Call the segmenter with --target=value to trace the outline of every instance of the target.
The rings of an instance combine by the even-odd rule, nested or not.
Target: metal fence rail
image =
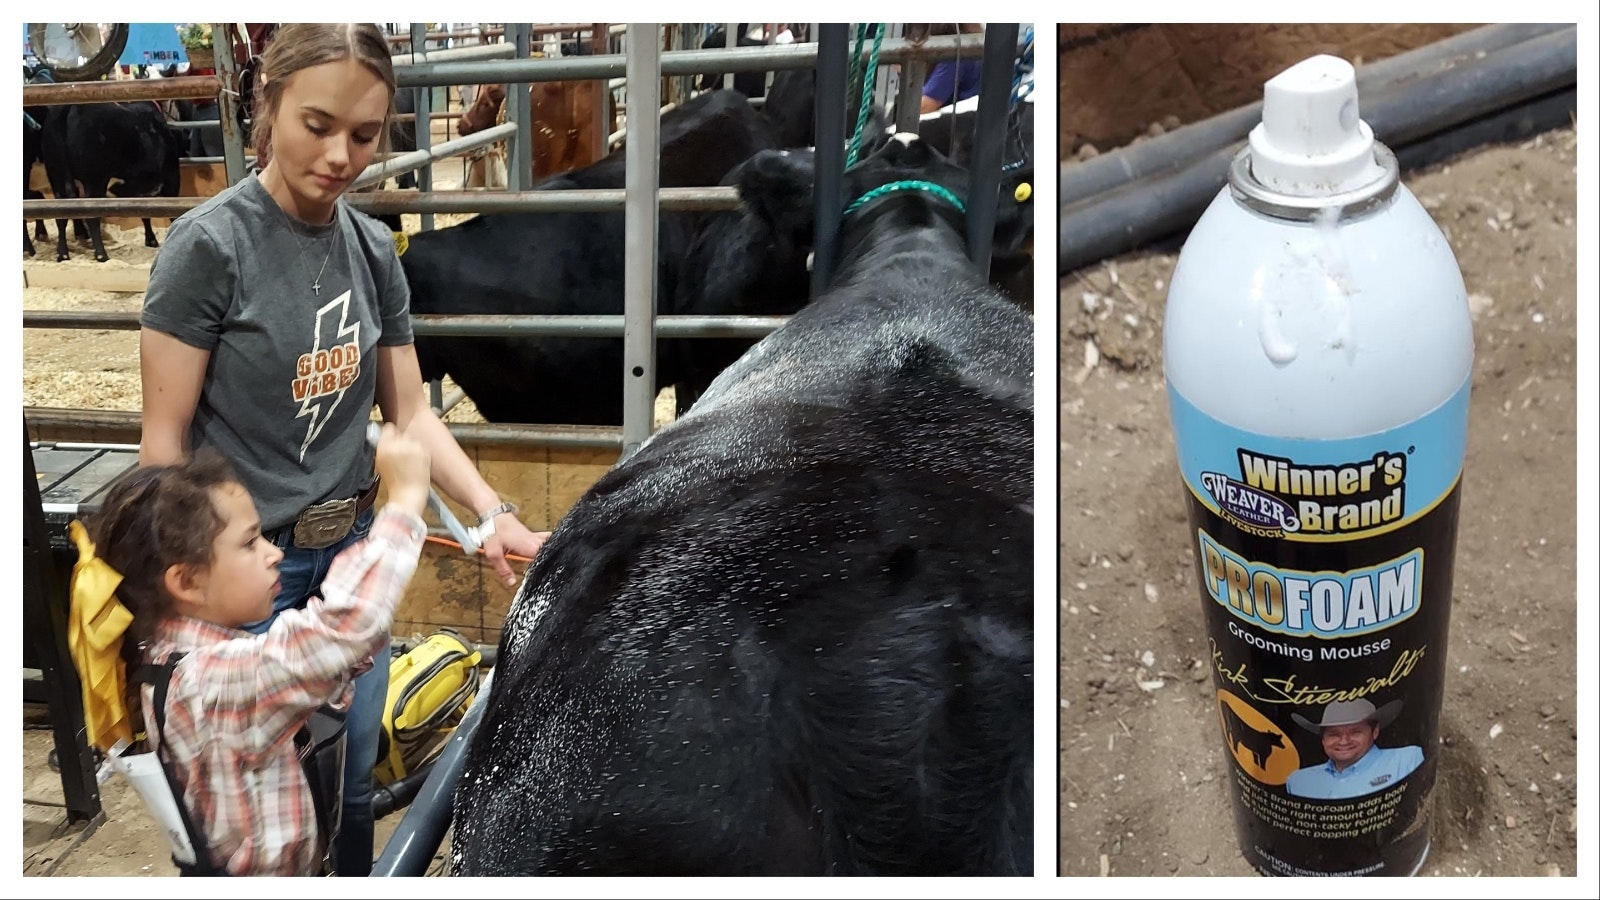
[[[528,170],[531,132],[525,91],[515,91],[505,124],[470,137],[419,149],[372,165],[355,183],[361,187],[503,139],[517,159],[508,192],[457,191],[441,192],[382,191],[347,194],[351,207],[370,213],[602,212],[627,208],[630,198],[652,207],[647,247],[642,225],[631,225],[624,259],[630,273],[640,266],[640,255],[654,261],[655,223],[659,212],[737,210],[738,194],[732,187],[660,188],[653,164],[650,178],[634,177],[641,162],[659,163],[656,129],[641,127],[651,110],[629,103],[645,148],[629,142],[628,187],[624,190],[522,191],[517,170]],[[655,35],[657,40],[619,54],[554,58],[525,58],[530,34],[591,28],[516,24],[505,27],[507,42],[395,56],[399,88],[626,78],[629,84],[659,86],[667,76],[803,69],[818,66],[819,42],[660,52],[660,26],[609,26],[608,34]],[[625,316],[417,317],[416,334],[503,335],[634,336],[625,374],[627,390],[623,431],[580,429],[582,436],[541,426],[492,432],[496,441],[518,435],[553,441],[556,446],[624,446],[627,453],[649,432],[650,405],[641,398],[653,396],[653,354],[642,351],[655,337],[750,337],[768,333],[783,317],[654,317],[654,266],[646,264],[639,277],[629,276]],[[24,105],[143,100],[219,98],[229,184],[244,177],[243,144],[232,115],[232,94],[220,88],[232,82],[232,60],[225,52],[217,58],[223,73],[216,77],[24,86]],[[101,215],[176,217],[209,198],[107,198],[25,200],[25,218],[79,218]],[[1015,27],[983,43],[969,35],[936,36],[917,43],[901,38],[884,39],[879,63],[910,63],[912,68],[1017,41]],[[135,328],[136,316],[126,321],[83,314],[24,312],[24,327],[81,328]],[[836,192],[841,173],[819,153],[818,190]],[[838,223],[818,226],[819,260],[830,252]],[[834,133],[830,104],[818,103],[819,133]],[[836,219],[841,202],[821,204],[819,213]],[[984,103],[988,106],[998,74],[985,78]],[[479,441],[492,433],[467,429],[458,434]]]
[[[530,315],[508,316],[467,314],[463,315],[412,315],[411,320],[414,334],[429,336],[546,336],[612,338],[625,336],[626,315]],[[703,316],[667,315],[654,317],[656,336],[662,338],[718,338],[761,337],[787,322],[787,316]],[[140,326],[138,312],[34,310],[23,310],[24,328],[79,330],[138,330]]]

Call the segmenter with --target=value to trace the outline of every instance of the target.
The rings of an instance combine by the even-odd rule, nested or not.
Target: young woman
[[[386,425],[377,453],[377,466],[389,482],[388,499],[366,539],[338,555],[322,586],[322,595],[301,609],[285,610],[264,634],[249,634],[242,627],[269,615],[278,594],[281,550],[263,538],[253,501],[225,461],[210,451],[185,464],[136,468],[114,482],[89,528],[98,556],[120,575],[115,595],[132,616],[121,649],[152,746],[169,767],[169,779],[187,816],[186,828],[198,852],[194,865],[179,864],[183,875],[320,875],[327,842],[317,817],[319,802],[298,758],[295,735],[320,706],[342,707],[352,697],[352,673],[386,648],[393,611],[416,567],[426,530],[420,516],[429,488],[429,460],[423,447]],[[143,685],[139,673],[169,664],[171,670]]]
[[[141,463],[172,465],[202,445],[216,448],[231,462],[260,509],[263,534],[285,553],[275,613],[302,606],[318,590],[335,554],[368,533],[377,486],[365,433],[372,406],[431,454],[433,480],[446,494],[478,514],[479,526],[494,526],[483,547],[488,560],[509,587],[517,583],[506,553],[534,556],[546,535],[531,533],[486,482],[427,404],[409,325],[409,291],[388,229],[340,201],[352,182],[373,160],[388,126],[396,84],[386,39],[372,24],[291,24],[280,27],[261,62],[253,127],[259,170],[175,221],[153,266],[141,319],[140,351],[143,395]],[[371,795],[389,664],[386,650],[359,681],[350,714],[343,821],[335,857],[339,875],[366,875],[373,859]],[[271,618],[250,626],[264,632]]]

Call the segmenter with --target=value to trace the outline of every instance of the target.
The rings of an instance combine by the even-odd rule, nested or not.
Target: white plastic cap
[[[1300,196],[1333,195],[1361,187],[1381,177],[1382,172],[1373,155],[1373,136],[1369,126],[1360,120],[1354,67],[1346,61],[1331,55],[1317,55],[1296,64],[1265,83],[1262,122],[1250,132],[1251,172],[1269,190]]]

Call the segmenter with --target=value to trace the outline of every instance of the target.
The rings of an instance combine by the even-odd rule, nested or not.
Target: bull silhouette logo
[[[1229,753],[1245,772],[1256,780],[1266,784],[1283,785],[1291,772],[1301,767],[1298,751],[1292,740],[1274,723],[1242,699],[1226,690],[1218,690],[1218,703],[1223,735]]]

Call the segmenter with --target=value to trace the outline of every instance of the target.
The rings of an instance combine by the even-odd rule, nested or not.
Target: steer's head
[[[846,243],[873,223],[891,217],[896,229],[930,226],[946,228],[964,241],[970,179],[968,170],[954,163],[929,142],[906,132],[890,139],[843,175],[841,237]],[[789,237],[788,246],[809,246],[814,228],[815,162],[810,152],[765,150],[749,158],[729,176],[738,189],[747,214],[760,219],[774,234]],[[1016,250],[1016,233],[1031,230],[1031,197],[1017,198],[1016,173],[1003,172],[995,219],[995,248],[997,257]]]

